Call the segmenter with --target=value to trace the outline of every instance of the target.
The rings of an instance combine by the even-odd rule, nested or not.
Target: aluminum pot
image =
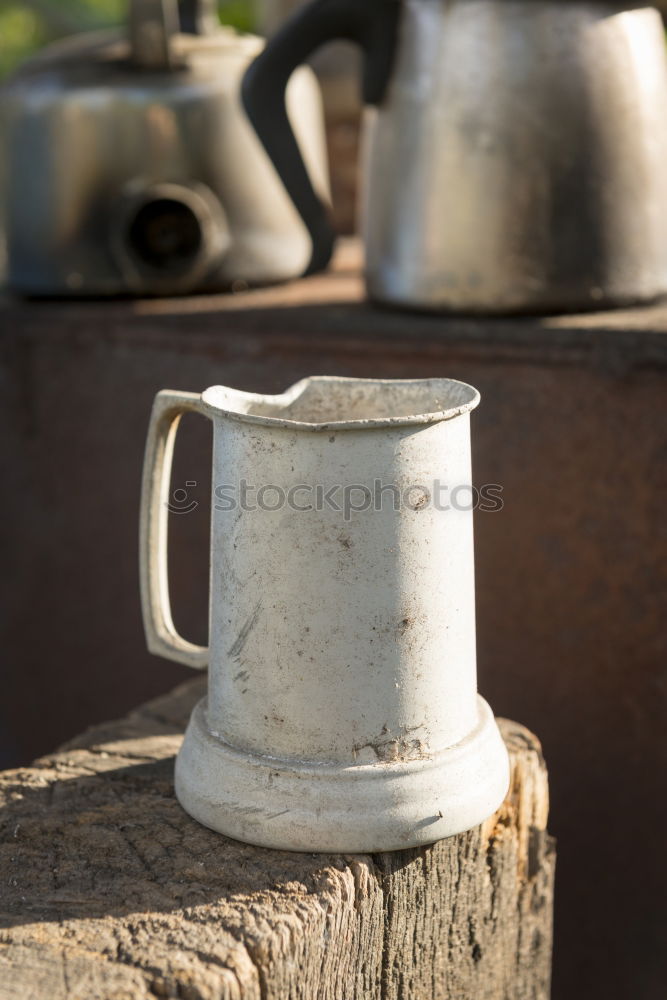
[[[180,3],[175,0],[131,0],[128,33],[107,32],[77,37],[52,45],[25,64],[3,87],[0,96],[0,125],[3,135],[1,210],[6,230],[9,285],[29,295],[174,294],[286,280],[306,271],[311,254],[311,237],[246,117],[238,95],[244,71],[264,46],[261,39],[219,27],[209,3]],[[326,201],[328,190],[324,128],[318,84],[306,67],[289,83],[288,106],[311,180]]]
[[[350,38],[364,50],[364,96],[369,109],[365,132],[363,218],[368,292],[383,303],[433,310],[503,313],[601,308],[651,300],[667,293],[667,63],[662,19],[656,7],[628,2],[566,0],[314,0],[280,30],[246,73],[243,99],[256,128],[310,230],[314,241],[313,266],[326,266],[333,240],[324,209],[307,177],[280,106],[282,91],[294,67],[333,38]]]
[[[209,671],[208,698],[195,709],[176,763],[176,792],[184,808],[203,824],[230,836],[263,846],[304,851],[384,851],[428,843],[479,824],[501,804],[508,786],[508,758],[491,711],[476,692],[472,504],[450,502],[453,495],[471,484],[469,414],[480,398],[473,387],[450,380],[383,381],[321,377],[304,379],[280,396],[260,396],[217,386],[198,394],[164,391],[156,397],[146,449],[141,520],[141,572],[143,611],[148,645],[151,652]],[[171,457],[179,416],[192,410],[207,416],[214,425],[209,648],[197,647],[177,634],[171,615],[167,574],[167,527]]]

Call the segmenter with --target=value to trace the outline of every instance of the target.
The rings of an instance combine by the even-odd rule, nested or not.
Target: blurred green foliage
[[[78,31],[93,30],[122,23],[126,13],[128,0],[0,0],[0,76],[5,75],[36,49],[52,40]],[[245,31],[253,29],[252,0],[223,0],[219,5],[221,21]]]

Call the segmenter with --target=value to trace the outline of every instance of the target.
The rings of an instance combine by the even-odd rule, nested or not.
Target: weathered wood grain
[[[501,727],[512,757],[513,785],[503,808],[482,827],[427,848],[374,856],[306,855],[253,848],[208,831],[183,814],[172,793],[172,769],[185,721],[203,686],[198,680],[152,702],[122,720],[95,728],[30,768],[0,773],[0,1000],[140,1000],[157,997],[187,1000],[476,1000],[547,1000],[549,987],[554,850],[546,829],[548,801],[547,776],[536,739],[522,727],[504,720]]]

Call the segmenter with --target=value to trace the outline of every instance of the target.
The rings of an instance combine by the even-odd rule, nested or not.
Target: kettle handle
[[[244,108],[258,136],[275,167],[287,192],[306,225],[313,245],[311,258],[306,275],[325,268],[331,257],[334,241],[334,232],[325,206],[314,190],[287,115],[285,100],[285,91],[292,72],[323,44],[338,38],[355,42],[364,50],[363,97],[366,104],[380,104],[383,100],[393,65],[401,3],[397,0],[314,0],[289,19],[269,42],[245,73],[241,91]]]
[[[204,35],[213,33],[219,25],[216,0],[179,0],[179,8],[180,30],[186,34]]]
[[[151,415],[144,459],[140,520],[140,581],[142,612],[147,645],[150,652],[197,669],[206,668],[208,661],[208,648],[191,643],[178,633],[173,622],[169,593],[167,553],[170,479],[174,444],[180,418],[184,413],[192,412],[211,417],[198,393],[163,390],[156,395]]]
[[[179,30],[179,16],[177,0],[131,0],[129,10],[129,31],[132,62],[137,66],[147,70],[170,70],[173,66],[171,39]]]

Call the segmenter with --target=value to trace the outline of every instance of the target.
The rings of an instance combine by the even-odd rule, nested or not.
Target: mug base
[[[478,725],[464,740],[423,760],[357,765],[295,761],[252,754],[227,745],[207,729],[205,698],[194,708],[175,767],[175,791],[180,804],[196,820],[221,834],[257,846],[301,852],[348,853],[370,853],[397,850],[428,844],[472,828],[484,821],[501,805],[509,787],[509,758],[489,705],[478,696]]]

